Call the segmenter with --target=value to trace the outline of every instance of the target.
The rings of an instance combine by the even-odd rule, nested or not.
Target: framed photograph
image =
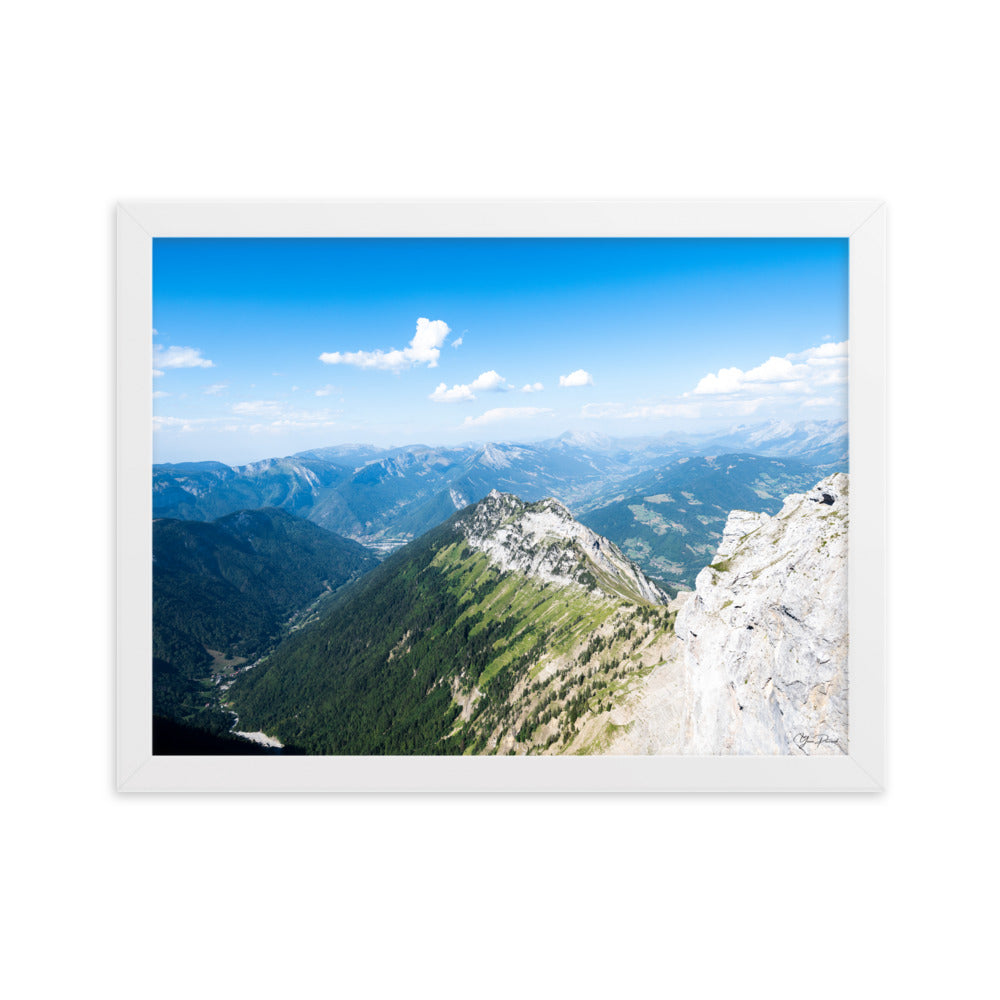
[[[117,782],[122,791],[453,791],[457,792],[878,791],[884,786],[884,205],[877,201],[129,203],[117,207],[117,327]]]

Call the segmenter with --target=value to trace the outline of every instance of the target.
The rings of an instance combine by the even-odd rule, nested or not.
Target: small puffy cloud
[[[214,395],[218,394],[228,388],[228,384],[224,383],[212,384],[203,390],[205,394]]]
[[[320,397],[325,397],[341,391],[340,387],[331,384],[327,384],[314,391],[315,396]]]
[[[153,399],[163,398],[171,395],[169,392],[161,391],[155,391],[151,394]]]
[[[582,369],[579,369],[567,375],[559,375],[559,385],[562,387],[579,387],[589,385],[593,385],[593,379],[590,373]]]
[[[481,426],[511,420],[518,420],[551,413],[552,409],[535,407],[508,407],[491,409],[476,417],[466,417],[462,426]]]
[[[450,389],[444,381],[438,385],[428,398],[436,402],[451,402],[470,401],[476,398],[475,392],[502,392],[512,388],[505,378],[494,370],[490,370],[482,373],[469,384],[455,384]]]
[[[172,346],[165,348],[158,344],[154,347],[153,362],[155,369],[202,368],[209,368],[214,367],[214,362],[206,358],[202,357],[200,349],[190,347]]]
[[[475,391],[504,391],[510,387],[505,379],[494,370],[490,370],[479,375],[471,384],[471,389]]]
[[[153,377],[161,377],[164,375],[164,371],[153,368],[152,373]]]
[[[454,349],[460,347],[463,343],[463,338],[464,337],[460,336],[452,342],[451,345]]]
[[[449,389],[446,383],[442,382],[435,389],[428,398],[436,402],[457,402],[473,400],[476,398],[469,385],[454,385]]]
[[[541,391],[544,389],[543,383],[538,382],[526,384],[522,387],[521,391],[525,393],[531,393]]]
[[[437,366],[441,347],[451,330],[444,321],[419,318],[416,325],[416,331],[408,346],[402,349],[344,352],[323,352],[318,359],[327,364],[346,364],[365,369],[375,369],[399,372],[413,366],[422,364],[432,368]]]

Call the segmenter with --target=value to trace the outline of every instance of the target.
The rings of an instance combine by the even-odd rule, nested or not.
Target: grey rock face
[[[848,650],[847,583],[848,477],[838,473],[823,480],[810,493],[790,495],[776,516],[735,511],[730,516],[714,563],[698,574],[695,590],[678,615],[674,630],[683,644],[683,727],[676,752],[699,754],[840,754],[848,752]]]
[[[550,498],[529,505],[512,495],[493,490],[477,507],[473,516],[463,523],[462,529],[470,546],[485,553],[489,559],[504,570],[513,570],[549,583],[576,584],[634,602],[656,604],[666,604],[666,595],[609,540],[598,535],[574,519],[564,505]]]

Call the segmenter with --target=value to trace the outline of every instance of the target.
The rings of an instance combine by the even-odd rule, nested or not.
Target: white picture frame
[[[117,207],[117,545],[116,772],[119,791],[249,792],[736,792],[874,792],[885,784],[885,205],[877,200],[762,201],[541,201],[257,202],[126,202]],[[851,509],[848,570],[850,638],[849,749],[845,756],[352,757],[348,756],[154,756],[152,752],[152,516],[152,247],[154,237],[204,237],[470,236],[679,237],[845,237],[849,239],[849,402]]]

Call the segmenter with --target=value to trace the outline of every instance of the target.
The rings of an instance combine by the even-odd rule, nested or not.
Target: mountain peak
[[[470,547],[486,554],[490,561],[506,571],[515,571],[544,582],[563,585],[575,584],[635,603],[665,603],[665,596],[658,586],[647,578],[613,543],[576,521],[564,505],[551,497],[532,503],[526,503],[514,495],[494,490],[458,522]]]

